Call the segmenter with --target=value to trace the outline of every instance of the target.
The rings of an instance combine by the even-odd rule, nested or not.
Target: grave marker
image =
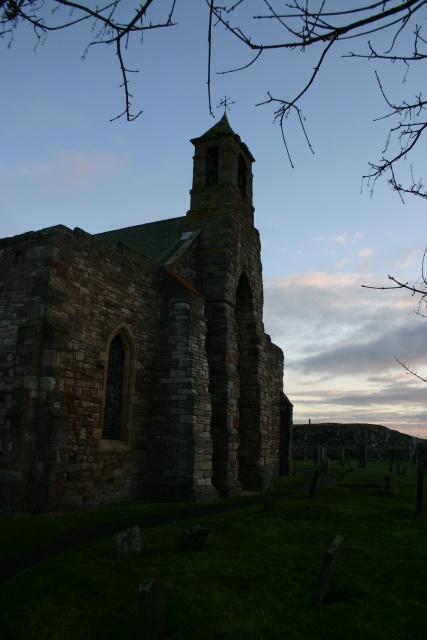
[[[318,466],[314,472],[312,478],[310,485],[309,492],[309,497],[312,498],[319,495],[328,467],[328,463],[324,461],[324,463]]]
[[[337,535],[332,542],[326,553],[318,576],[316,585],[313,591],[311,602],[312,606],[319,606],[322,602],[326,594],[339,551],[340,546],[343,540],[343,536]]]
[[[181,539],[178,545],[178,549],[185,552],[190,551],[201,551],[205,543],[207,537],[209,533],[209,528],[205,526],[198,525],[190,529],[185,530],[182,535]]]
[[[126,557],[138,555],[141,553],[141,531],[139,526],[136,525],[115,534],[112,539],[114,551],[117,557]]]
[[[367,466],[367,450],[365,438],[363,437],[359,444],[358,465],[359,468],[366,468]]]
[[[160,580],[149,579],[139,586],[138,593],[139,623],[138,636],[138,640],[157,640],[162,637],[163,630],[165,625],[166,603],[166,588],[164,582]]]
[[[424,507],[424,501],[423,497],[424,493],[424,478],[425,466],[424,462],[419,462],[417,469],[417,488],[416,507],[414,515],[418,517],[424,517],[426,514]]]

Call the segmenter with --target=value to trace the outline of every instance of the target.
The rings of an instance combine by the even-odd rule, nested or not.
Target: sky
[[[308,148],[298,121],[290,117],[285,126],[293,167],[289,163],[271,104],[255,106],[266,100],[268,90],[273,97],[293,98],[302,89],[317,62],[318,50],[269,52],[247,70],[224,75],[217,73],[244,65],[252,58],[247,49],[218,28],[213,31],[211,96],[215,119],[209,114],[207,88],[207,7],[201,0],[178,0],[175,27],[145,32],[143,42],[131,42],[126,53],[128,68],[140,70],[131,76],[134,111],[144,111],[136,121],[111,120],[123,110],[121,79],[114,48],[96,45],[81,59],[91,35],[88,25],[50,34],[41,47],[30,28],[17,29],[11,46],[1,40],[0,234],[2,238],[59,224],[93,233],[185,215],[189,207],[193,148],[189,139],[203,135],[223,114],[220,102],[226,95],[232,103],[227,114],[230,124],[253,153],[255,224],[261,234],[264,283],[264,326],[285,354],[284,389],[294,406],[294,422],[372,422],[427,438],[426,384],[407,374],[395,357],[427,376],[426,320],[415,313],[417,298],[404,291],[378,291],[361,286],[388,286],[388,274],[413,284],[419,279],[426,240],[425,201],[407,196],[404,205],[385,180],[377,182],[373,191],[362,180],[371,163],[380,159],[390,124],[385,103],[373,72],[378,71],[387,95],[396,101],[422,92],[426,72],[419,66],[407,71],[397,64],[344,57],[350,51],[366,53],[365,40],[340,43],[330,55],[301,104],[313,153]],[[231,18],[264,40],[279,36],[267,21],[250,21],[246,18],[266,11],[264,2],[247,0]],[[423,140],[402,165],[402,176],[427,177]],[[385,34],[378,41],[384,50],[389,43]]]

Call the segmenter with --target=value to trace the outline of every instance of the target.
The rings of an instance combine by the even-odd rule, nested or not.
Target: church
[[[254,159],[246,145],[232,129],[226,115],[202,136],[190,141],[194,146],[193,174],[189,212],[181,217],[94,234],[60,225],[0,240],[0,510],[37,513],[49,510],[75,509],[136,500],[177,501],[203,501],[271,488],[274,477],[291,474],[292,405],[283,391],[283,354],[264,331],[262,270],[259,232],[255,229],[252,196],[252,165]]]

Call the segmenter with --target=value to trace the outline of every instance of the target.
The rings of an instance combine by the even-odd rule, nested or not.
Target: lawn
[[[71,550],[25,570],[2,586],[0,592],[0,637],[5,640],[81,640],[135,640],[137,625],[137,593],[139,585],[148,578],[159,578],[167,584],[167,620],[165,638],[179,640],[204,639],[272,639],[301,640],[326,637],[351,639],[400,640],[424,637],[427,590],[425,576],[427,520],[412,517],[416,496],[416,476],[413,470],[406,476],[392,475],[392,482],[400,490],[396,496],[384,496],[370,488],[345,488],[337,485],[340,480],[356,482],[383,482],[388,466],[381,462],[370,462],[367,469],[356,469],[348,476],[340,466],[331,466],[337,480],[311,500],[306,492],[276,499],[274,510],[265,512],[261,505],[143,530],[143,555],[133,560],[119,560],[113,557],[111,540],[106,538]],[[0,539],[3,556],[69,528],[141,516],[147,511],[177,509],[177,505],[127,505],[76,514],[0,518]],[[325,551],[337,533],[343,535],[344,539],[324,604],[316,608],[310,607],[310,597]],[[183,529],[196,524],[209,525],[210,533],[203,551],[190,554],[177,551],[176,546]],[[280,489],[303,482],[302,476],[280,479]]]

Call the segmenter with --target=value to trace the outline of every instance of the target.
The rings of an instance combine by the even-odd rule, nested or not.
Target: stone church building
[[[252,196],[252,156],[248,148],[232,130],[225,116],[202,136],[191,141],[195,149],[190,208],[186,216],[92,235],[60,225],[0,240],[0,508],[36,512],[53,509],[77,508],[141,499],[177,501],[206,500],[269,488],[274,477],[290,473],[290,441],[293,408],[283,392],[283,353],[264,332],[262,271],[259,232],[255,229]]]

